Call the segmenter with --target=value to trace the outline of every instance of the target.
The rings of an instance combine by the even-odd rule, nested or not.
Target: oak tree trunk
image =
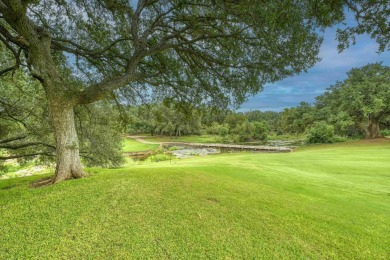
[[[52,182],[55,183],[65,180],[71,179],[78,178],[85,176],[80,159],[79,152],[79,145],[78,138],[75,126],[74,115],[74,110],[72,106],[71,108],[67,107],[66,108],[55,106],[51,106],[50,112],[56,140],[56,150],[57,162],[56,166],[55,175]]]
[[[369,120],[369,125],[368,123],[366,134],[366,138],[377,138],[381,137],[381,134],[379,125],[379,121],[375,120]]]

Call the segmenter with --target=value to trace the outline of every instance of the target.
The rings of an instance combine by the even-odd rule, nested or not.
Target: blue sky
[[[357,37],[357,43],[340,53],[337,52],[336,29],[331,27],[324,32],[324,40],[319,55],[323,59],[305,73],[291,77],[275,83],[266,85],[263,91],[252,97],[245,103],[241,105],[239,111],[260,110],[265,111],[269,110],[274,111],[282,111],[284,108],[296,106],[302,101],[313,103],[316,96],[321,95],[329,86],[334,84],[338,80],[343,80],[347,77],[346,73],[353,68],[363,66],[369,63],[383,61],[383,65],[390,65],[390,52],[385,52],[377,55],[378,44],[368,36],[364,35]]]

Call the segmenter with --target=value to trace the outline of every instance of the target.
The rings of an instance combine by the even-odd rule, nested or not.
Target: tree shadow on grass
[[[50,177],[45,177],[41,179],[35,180],[34,181],[30,183],[30,187],[33,188],[38,188],[48,186],[53,184],[54,183],[54,179],[53,176],[48,176]]]

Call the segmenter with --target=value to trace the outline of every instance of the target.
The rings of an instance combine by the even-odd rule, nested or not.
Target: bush
[[[181,148],[177,146],[173,146],[168,149],[170,151],[174,151],[182,149]]]
[[[265,123],[263,122],[251,122],[246,121],[241,125],[236,126],[231,132],[233,135],[237,135],[239,137],[234,136],[232,139],[236,142],[244,142],[257,141],[266,140],[267,136],[267,128]]]
[[[262,122],[252,122],[251,124],[253,125],[254,129],[253,139],[255,140],[259,140],[263,141],[267,139],[267,133],[268,131],[266,123]]]
[[[219,124],[215,122],[213,122],[211,126],[207,128],[207,131],[205,131],[209,134],[213,134],[215,135],[226,136],[228,134],[229,130],[228,125],[224,124]]]
[[[252,139],[254,130],[252,125],[247,121],[243,123],[243,124],[235,126],[234,128],[230,130],[230,139],[234,142],[247,142],[251,140]]]
[[[150,156],[149,159],[151,162],[155,162],[166,161],[171,159],[171,156],[170,156],[166,154],[155,154],[157,155]]]
[[[316,122],[309,130],[307,136],[307,143],[330,143],[334,142],[334,127],[331,125],[329,125],[324,122]]]
[[[381,130],[381,135],[384,136],[390,136],[390,129],[383,129],[385,130]]]

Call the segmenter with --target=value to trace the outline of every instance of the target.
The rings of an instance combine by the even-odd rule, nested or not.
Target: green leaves
[[[369,64],[360,68],[352,69],[348,74],[348,78],[342,82],[339,82],[329,88],[326,93],[318,97],[317,106],[322,110],[327,109],[331,120],[342,129],[346,129],[347,126],[354,122],[355,126],[361,129],[366,135],[371,136],[372,134],[369,129],[372,128],[372,124],[377,124],[379,129],[379,123],[385,123],[390,113],[390,67],[381,65],[379,62],[374,64]]]
[[[352,1],[348,0],[347,1],[343,1],[348,9],[353,14],[356,21],[357,22],[355,26],[350,26],[343,29],[338,29],[337,34],[337,38],[339,42],[338,49],[342,51],[350,46],[350,44],[355,44],[355,40],[356,35],[369,34],[371,38],[376,40],[378,44],[378,52],[382,52],[390,50],[390,24],[389,20],[390,14],[390,8],[387,0],[372,0],[368,1],[364,0],[356,0]]]

